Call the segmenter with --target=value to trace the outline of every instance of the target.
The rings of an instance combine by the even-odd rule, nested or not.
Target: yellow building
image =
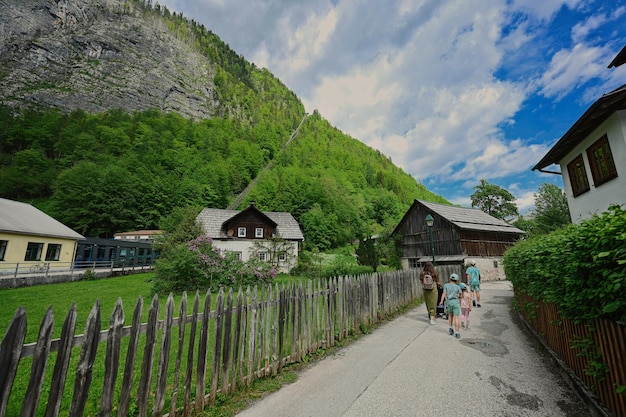
[[[36,265],[43,262],[47,263],[50,269],[56,266],[69,267],[74,260],[76,245],[78,240],[86,239],[83,236],[29,204],[0,198],[0,269],[9,269],[18,266]]]

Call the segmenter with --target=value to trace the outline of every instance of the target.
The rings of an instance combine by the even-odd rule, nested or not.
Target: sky
[[[474,189],[482,178],[513,193],[521,213],[531,213],[535,195],[542,183],[553,183],[563,188],[562,176],[530,170],[599,97],[626,83],[626,65],[608,69],[610,62],[626,44],[626,0],[253,0],[158,0],[159,4],[203,24],[243,57],[260,68],[266,67],[302,100],[308,113],[317,110],[331,125],[384,154],[431,191],[456,204],[469,207]]]

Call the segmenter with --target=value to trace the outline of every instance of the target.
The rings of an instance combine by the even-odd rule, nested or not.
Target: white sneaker
[[[435,325],[436,324],[435,320],[430,320],[430,325]]]

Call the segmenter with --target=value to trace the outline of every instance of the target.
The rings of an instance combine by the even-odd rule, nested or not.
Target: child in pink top
[[[465,329],[470,329],[470,313],[472,309],[472,298],[471,293],[467,285],[461,282],[461,294],[459,298],[460,299],[461,315],[461,326],[467,328]]]

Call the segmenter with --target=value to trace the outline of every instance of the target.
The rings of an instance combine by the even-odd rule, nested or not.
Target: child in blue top
[[[459,298],[462,290],[458,284],[459,278],[457,274],[454,273],[450,275],[450,282],[444,285],[442,296],[439,304],[442,305],[445,298],[448,309],[448,316],[450,328],[449,329],[449,334],[452,335],[454,334],[457,339],[461,338],[459,331],[460,329],[460,319],[461,311]]]

